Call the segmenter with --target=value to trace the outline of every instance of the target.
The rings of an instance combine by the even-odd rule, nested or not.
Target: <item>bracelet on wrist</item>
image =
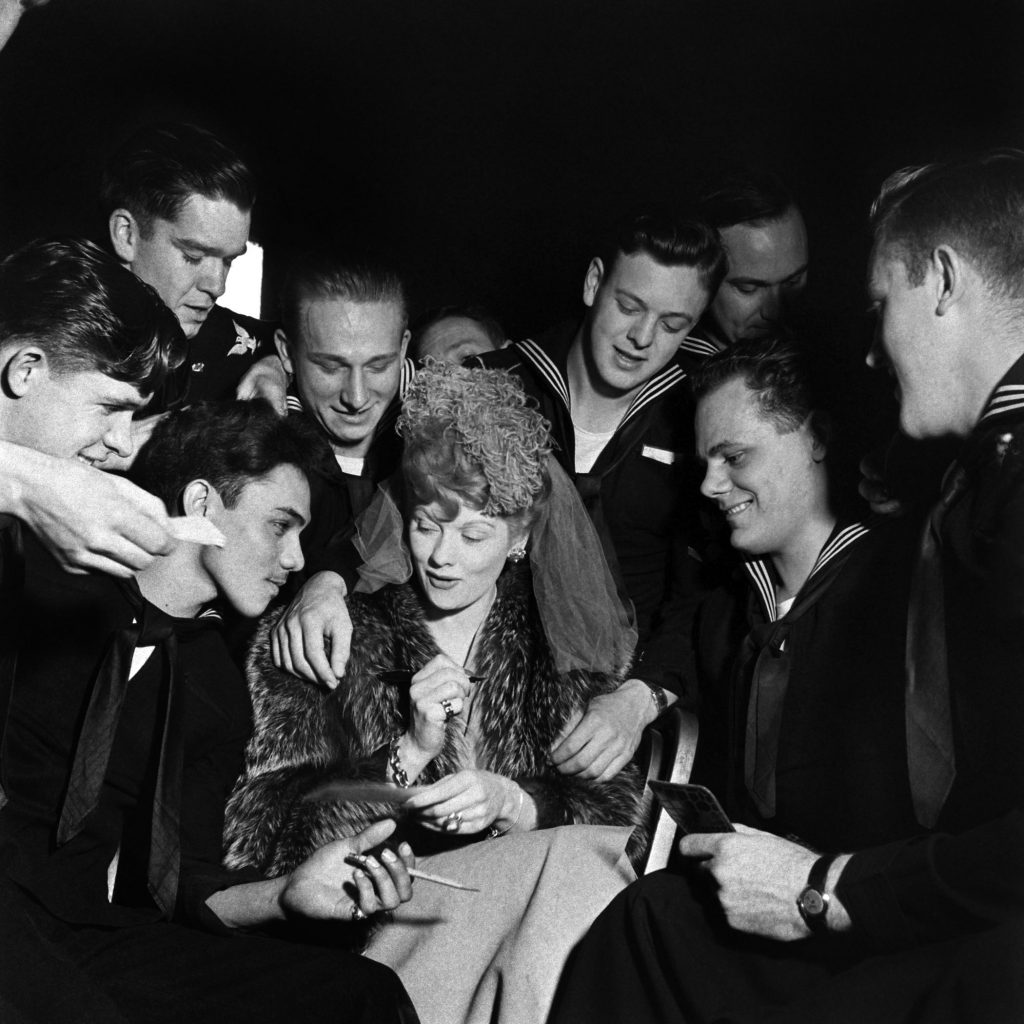
[[[488,832],[488,838],[497,838],[506,834],[512,830],[518,823],[521,817],[524,805],[525,797],[525,791],[517,785],[518,795],[518,802],[516,812],[508,825],[503,829],[499,830],[496,826],[492,826]]]
[[[410,784],[410,780],[406,771],[402,765],[399,750],[399,746],[401,738],[401,734],[397,734],[392,737],[389,747],[388,765],[393,782],[401,788],[408,788]]]

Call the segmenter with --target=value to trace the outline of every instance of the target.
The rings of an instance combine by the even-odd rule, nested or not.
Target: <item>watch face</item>
[[[822,895],[818,890],[811,888],[807,888],[800,895],[798,903],[800,909],[804,915],[811,917],[817,917],[823,914],[826,908],[826,903]]]

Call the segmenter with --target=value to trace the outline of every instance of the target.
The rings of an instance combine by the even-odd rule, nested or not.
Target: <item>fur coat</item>
[[[407,583],[349,599],[354,637],[346,677],[330,692],[273,667],[268,637],[277,615],[271,614],[262,623],[248,659],[248,678],[254,707],[255,725],[244,771],[229,802],[226,817],[226,863],[231,867],[256,866],[272,877],[288,872],[327,841],[356,833],[373,821],[397,815],[392,805],[302,801],[303,794],[328,779],[389,780],[386,761],[390,738],[405,730],[408,690],[380,682],[378,673],[395,669],[417,670],[439,653],[413,588]],[[528,567],[508,567],[499,579],[496,599],[480,633],[476,672],[485,678],[474,697],[472,714],[479,724],[475,766],[516,780],[536,800],[539,827],[578,824],[636,825],[640,820],[642,783],[632,764],[606,784],[562,775],[548,762],[547,752],[572,713],[594,696],[614,689],[622,679],[621,666],[610,672],[556,672],[535,604]],[[466,837],[429,832],[399,814],[401,834],[419,854],[480,839],[487,833]],[[460,769],[461,732],[449,727],[442,751],[419,776],[416,784],[429,784]],[[634,832],[629,852],[636,854],[646,838]]]

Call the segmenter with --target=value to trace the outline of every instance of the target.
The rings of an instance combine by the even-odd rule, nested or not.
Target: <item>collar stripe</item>
[[[568,387],[558,367],[551,358],[537,343],[530,339],[526,339],[515,344],[524,355],[547,382],[556,395],[562,400],[566,407],[570,408],[570,399]]]
[[[709,357],[718,353],[719,349],[714,343],[707,339],[696,336],[687,336],[680,345],[680,349],[696,355]]]
[[[675,365],[671,365],[646,383],[634,399],[621,422],[625,423],[645,406],[662,395],[685,379],[687,375],[681,368]]]
[[[1019,410],[1024,408],[1024,385],[1004,384],[997,387],[990,398],[980,418],[979,423],[991,418]]]
[[[757,591],[769,621],[775,621],[777,614],[777,609],[775,597],[775,590],[767,564],[761,560],[745,561],[744,566],[751,578]]]
[[[398,395],[399,399],[404,399],[409,387],[412,383],[415,377],[416,371],[416,364],[411,358],[405,358],[402,363]]]
[[[804,586],[831,561],[850,546],[870,532],[872,527],[872,520],[852,524],[839,531],[823,548]],[[777,619],[777,605],[775,595],[775,588],[768,565],[765,560],[755,559],[743,563],[755,586],[770,622]]]

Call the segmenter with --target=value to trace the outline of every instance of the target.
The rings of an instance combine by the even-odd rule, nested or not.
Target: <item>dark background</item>
[[[491,304],[514,336],[536,331],[575,308],[587,259],[601,227],[621,209],[648,201],[676,202],[736,163],[762,164],[782,173],[799,196],[809,222],[816,301],[842,319],[862,308],[866,210],[882,178],[895,168],[978,146],[1024,143],[1024,2],[983,0],[807,0],[358,0],[56,0],[28,14],[0,59],[0,246],[4,253],[36,235],[70,231],[102,236],[93,200],[104,154],[131,128],[147,120],[186,117],[226,133],[253,160],[263,184],[253,234],[267,249],[271,278],[287,247],[331,235],[350,245],[382,244],[411,267],[417,305],[473,299]]]

